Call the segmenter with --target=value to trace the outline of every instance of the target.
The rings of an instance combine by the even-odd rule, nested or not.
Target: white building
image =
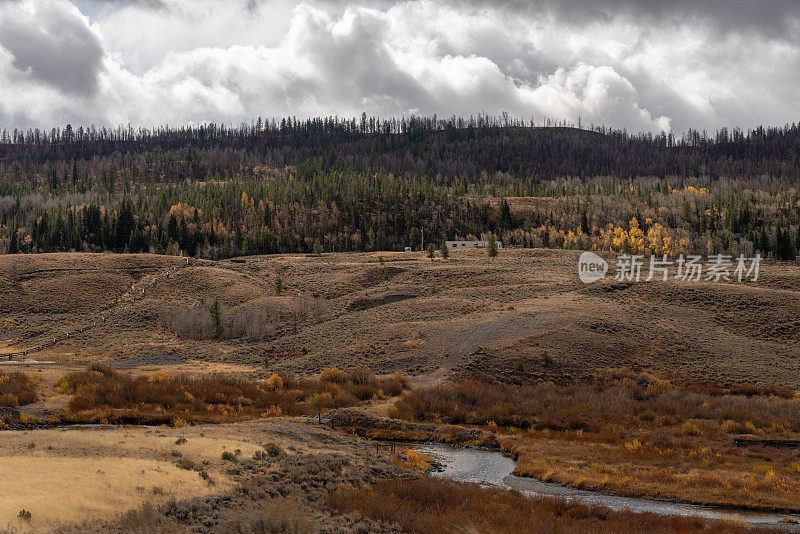
[[[448,249],[455,250],[467,249],[484,248],[488,247],[488,241],[446,241],[446,245]],[[497,239],[496,243],[497,249],[502,249],[502,242]]]

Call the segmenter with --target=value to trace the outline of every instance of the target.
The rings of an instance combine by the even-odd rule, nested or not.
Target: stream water
[[[498,486],[518,490],[529,495],[558,497],[586,504],[596,504],[603,505],[613,510],[629,509],[636,512],[651,512],[663,515],[697,516],[709,519],[724,519],[747,523],[756,526],[779,527],[794,531],[800,531],[800,525],[788,523],[784,520],[789,517],[800,522],[800,515],[742,511],[717,507],[688,504],[670,501],[630,497],[568,487],[553,483],[543,482],[533,478],[521,477],[512,474],[515,466],[515,461],[497,452],[467,448],[459,448],[436,443],[416,445],[414,449],[434,458],[444,466],[443,470],[433,474],[459,481]]]

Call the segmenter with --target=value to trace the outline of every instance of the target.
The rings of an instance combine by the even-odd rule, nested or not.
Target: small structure
[[[446,241],[446,245],[448,249],[455,250],[467,249],[484,248],[488,247],[488,241]],[[497,239],[496,243],[497,249],[502,249],[502,242]]]

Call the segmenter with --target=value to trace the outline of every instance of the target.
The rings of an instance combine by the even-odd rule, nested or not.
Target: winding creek
[[[665,515],[698,516],[708,519],[724,519],[746,523],[756,526],[778,527],[793,531],[800,531],[800,525],[784,522],[787,517],[800,521],[800,515],[763,512],[740,511],[718,507],[697,505],[670,501],[629,497],[567,487],[559,484],[543,482],[533,478],[521,477],[512,474],[515,467],[515,461],[497,452],[467,448],[458,448],[436,443],[427,443],[413,447],[418,451],[432,457],[445,466],[443,470],[433,474],[460,481],[491,485],[517,490],[530,495],[559,497],[585,504],[599,504],[614,510],[627,508],[636,512],[649,512]]]

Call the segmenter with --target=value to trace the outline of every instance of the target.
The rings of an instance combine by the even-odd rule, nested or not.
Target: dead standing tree
[[[287,306],[287,315],[292,326],[292,334],[297,333],[299,325],[307,321],[312,318],[321,316],[327,309],[327,304],[325,299],[316,296],[308,295],[300,295],[290,300]]]

